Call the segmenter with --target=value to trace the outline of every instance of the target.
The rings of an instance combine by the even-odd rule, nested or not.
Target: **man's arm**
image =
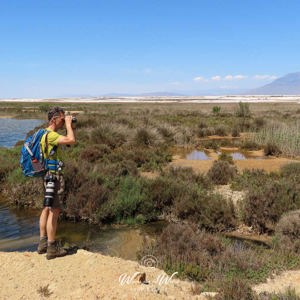
[[[67,135],[65,136],[60,136],[57,143],[60,144],[66,144],[71,145],[69,144],[74,144],[76,141],[74,133],[72,126],[72,116],[66,116],[65,119],[65,124],[67,132]]]

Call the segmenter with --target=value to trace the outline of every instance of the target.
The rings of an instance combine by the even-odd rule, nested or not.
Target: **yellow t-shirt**
[[[49,131],[47,138],[48,145],[47,154],[45,151],[45,140],[46,134],[44,134],[41,140],[41,146],[44,157],[45,158],[53,160],[61,160],[61,151],[60,147],[57,147],[57,148],[53,155],[50,155],[51,151],[52,151],[54,146],[58,146],[58,140],[61,135],[49,128],[46,128],[47,131]]]

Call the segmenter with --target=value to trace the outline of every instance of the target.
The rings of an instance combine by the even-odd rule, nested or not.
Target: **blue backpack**
[[[44,158],[40,142],[43,135],[49,132],[45,129],[40,129],[32,135],[27,138],[22,148],[21,153],[20,163],[22,170],[23,174],[28,177],[41,177],[45,175],[48,170],[56,170],[57,168],[58,162],[54,160],[51,160]],[[46,142],[46,148],[47,146],[47,141]],[[47,135],[45,139],[47,140]]]

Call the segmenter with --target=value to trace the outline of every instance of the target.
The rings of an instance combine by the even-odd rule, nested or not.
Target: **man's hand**
[[[67,115],[66,117],[65,115],[65,124],[67,132],[67,136],[63,136],[59,137],[58,142],[58,144],[65,144],[70,145],[75,143],[76,141],[72,126],[72,117],[71,115]]]
[[[71,115],[67,115],[66,117],[65,115],[65,124],[66,128],[69,127],[73,126],[72,125],[72,116]]]

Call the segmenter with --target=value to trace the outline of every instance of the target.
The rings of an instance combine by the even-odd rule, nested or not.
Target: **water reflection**
[[[25,119],[23,120],[7,118],[0,118],[0,147],[8,147],[8,148],[12,147],[20,140],[24,140],[28,132],[43,123],[43,120],[33,119]]]
[[[261,159],[264,157],[250,155],[252,154],[251,153],[235,151],[229,151],[222,150],[221,152],[219,151],[214,152],[214,154],[220,155],[221,153],[225,153],[229,155],[234,159],[232,160],[238,160],[257,159]],[[190,160],[211,160],[212,158],[204,151],[195,150],[185,155],[185,159]]]
[[[143,225],[127,226],[117,228],[113,226],[109,226],[102,228],[97,225],[93,225],[85,223],[76,223],[61,221],[58,228],[57,237],[58,239],[68,243],[70,245],[75,244],[80,247],[85,247],[94,252],[100,252],[104,254],[121,257],[125,259],[137,260],[137,253],[142,247],[144,239],[152,240],[158,235],[166,224],[164,221]],[[39,218],[40,210],[10,208],[6,202],[0,199],[0,218],[1,222],[0,233],[0,251],[36,251],[39,235]]]
[[[186,155],[186,159],[191,160],[211,160],[211,158],[203,151],[202,151],[195,150],[190,153]]]

